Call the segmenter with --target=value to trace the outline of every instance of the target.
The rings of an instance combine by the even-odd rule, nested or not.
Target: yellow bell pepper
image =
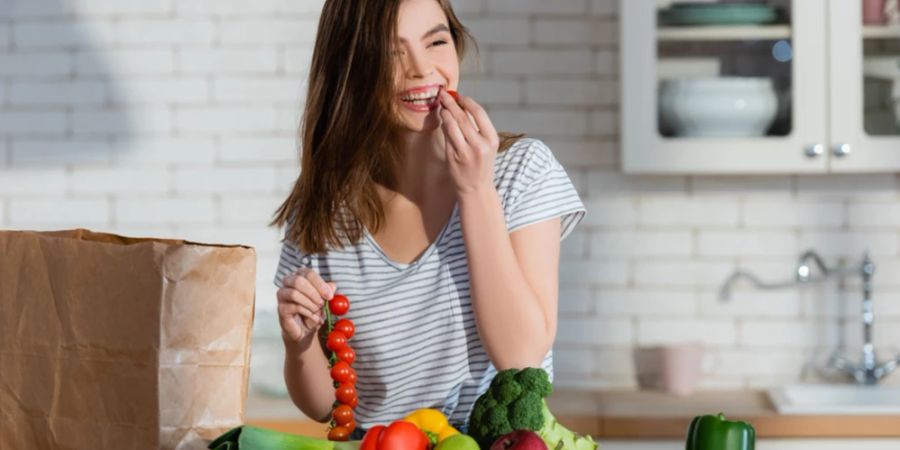
[[[446,416],[441,412],[435,409],[419,409],[406,416],[403,420],[413,423],[426,434],[433,446],[451,436],[459,434],[459,431],[450,425]]]

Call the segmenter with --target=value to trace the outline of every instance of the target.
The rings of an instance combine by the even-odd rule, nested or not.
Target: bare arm
[[[556,338],[560,219],[547,220],[518,230],[510,235],[507,230],[501,204],[496,190],[492,187],[460,198],[461,221],[469,265],[473,307],[478,330],[490,359],[498,370],[509,368],[540,367]]]
[[[469,267],[472,301],[477,329],[490,359],[497,369],[539,367],[552,346],[556,335],[558,272],[561,220],[557,218],[536,223],[510,234],[507,229],[503,208],[493,181],[495,160],[499,144],[499,137],[485,110],[470,97],[460,95],[458,102],[442,89],[439,94],[443,108],[441,114],[447,164],[458,195],[463,233]]]
[[[315,333],[311,333],[298,342],[291,340],[289,336],[283,334],[285,350],[284,376],[288,391],[293,402],[305,415],[319,422],[324,423],[330,420],[333,404],[335,400],[335,392],[330,374],[329,365]]]
[[[336,289],[335,283],[326,283],[314,270],[302,268],[296,273],[284,278],[282,287],[277,293],[279,317],[285,349],[284,375],[287,388],[293,403],[307,416],[322,423],[329,422],[336,392],[331,378],[329,364],[318,338],[317,334],[324,321],[323,309],[326,300],[331,298]]]

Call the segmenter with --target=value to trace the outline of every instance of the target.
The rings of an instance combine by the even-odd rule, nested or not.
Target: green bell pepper
[[[752,425],[746,422],[726,421],[724,415],[720,413],[716,416],[710,415],[698,416],[693,419],[688,430],[686,450],[754,450],[755,431]]]

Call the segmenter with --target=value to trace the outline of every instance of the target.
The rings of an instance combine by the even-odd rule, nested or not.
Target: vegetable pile
[[[501,371],[496,375],[487,391],[475,402],[470,419],[470,434],[479,444],[482,449],[487,449],[500,437],[517,430],[529,430],[537,432],[551,450],[595,450],[598,446],[590,436],[580,436],[560,424],[550,412],[545,399],[552,391],[552,385],[546,372],[539,368],[526,368],[521,370],[509,369]]]
[[[547,372],[540,368],[510,369],[499,372],[486,392],[477,399],[469,419],[469,435],[462,434],[449,423],[448,419],[441,411],[434,409],[420,409],[412,412],[404,418],[385,425],[372,426],[361,441],[348,441],[349,434],[355,427],[352,408],[356,406],[357,401],[355,389],[356,375],[350,366],[354,359],[346,341],[353,336],[352,322],[340,318],[328,331],[332,363],[332,375],[338,388],[336,404],[327,440],[286,434],[250,426],[239,427],[226,433],[211,444],[209,448],[217,450],[487,450],[503,449],[597,450],[598,446],[590,436],[581,436],[562,426],[549,411],[545,398],[553,391]],[[336,315],[346,314],[350,304],[336,295],[335,308],[329,311]]]

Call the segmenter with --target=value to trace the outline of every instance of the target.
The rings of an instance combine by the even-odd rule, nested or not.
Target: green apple
[[[442,441],[436,446],[434,450],[479,450],[479,446],[473,438],[464,434],[456,434]]]

